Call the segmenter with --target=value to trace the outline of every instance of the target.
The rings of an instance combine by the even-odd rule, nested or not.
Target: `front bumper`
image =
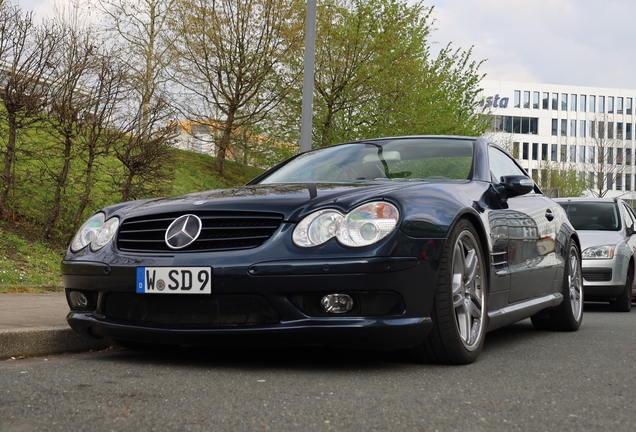
[[[583,274],[586,299],[590,300],[612,298],[618,296],[623,290],[625,286],[628,262],[624,263],[620,257],[616,256],[611,259],[598,259],[594,260],[584,259],[582,262],[582,270]]]
[[[429,263],[412,257],[385,257],[364,259],[304,260],[273,261],[250,265],[227,265],[213,268],[213,296],[261,296],[277,315],[276,321],[245,325],[205,326],[173,324],[169,320],[161,323],[145,320],[146,310],[136,311],[134,317],[127,319],[126,313],[115,316],[107,306],[109,295],[135,296],[135,282],[136,266],[117,266],[91,262],[65,261],[62,266],[64,284],[68,292],[78,290],[94,292],[95,304],[90,311],[71,310],[67,317],[68,324],[76,331],[84,335],[142,342],[183,345],[325,345],[381,349],[397,349],[411,347],[421,343],[432,327],[431,312],[437,273]],[[340,315],[316,316],[299,306],[298,297],[315,298],[324,294],[343,293],[358,296],[367,293],[378,293],[389,292],[401,299],[402,309],[387,315],[360,315],[360,308],[355,316],[344,314]],[[187,309],[190,299],[195,302],[199,295],[181,295],[181,301],[173,303]],[[162,296],[168,300],[178,295],[138,294],[138,296]]]

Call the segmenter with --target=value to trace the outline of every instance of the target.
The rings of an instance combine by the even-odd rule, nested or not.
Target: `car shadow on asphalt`
[[[409,350],[387,351],[315,346],[303,347],[191,347],[169,348],[149,351],[126,349],[116,347],[111,354],[112,361],[125,362],[141,362],[185,365],[205,367],[244,369],[266,368],[271,369],[331,370],[392,369],[424,364],[428,367],[452,367],[417,360]],[[482,354],[495,352],[499,350],[503,352],[525,340],[533,338],[550,338],[553,332],[535,330],[529,318],[514,324],[488,332]],[[584,313],[613,313],[607,303],[585,303]]]

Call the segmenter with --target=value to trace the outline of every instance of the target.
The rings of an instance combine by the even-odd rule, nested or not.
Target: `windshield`
[[[612,202],[569,202],[567,203],[558,203],[565,209],[571,223],[576,230],[596,230],[615,231],[620,229],[618,212],[616,204]]]
[[[355,182],[374,180],[385,180],[407,181],[426,180],[444,181],[467,180],[471,172],[473,155],[473,142],[467,140],[451,139],[406,138],[364,143],[353,143],[329,147],[302,154],[260,181],[261,184],[278,183]]]

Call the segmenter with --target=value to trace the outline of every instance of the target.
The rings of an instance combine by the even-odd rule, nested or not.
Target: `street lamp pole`
[[[301,126],[300,149],[301,153],[311,150],[312,144],[312,127],[313,105],[314,75],[315,53],[316,25],[316,6],[317,0],[307,0],[306,21],[306,30],[304,60],[304,71],[302,101]]]

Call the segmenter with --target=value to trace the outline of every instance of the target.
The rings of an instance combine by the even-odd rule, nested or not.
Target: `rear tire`
[[[432,312],[433,328],[422,344],[414,349],[418,359],[447,364],[466,364],[474,362],[483,348],[487,324],[487,296],[488,290],[487,271],[480,241],[474,226],[466,220],[460,220],[452,230],[444,246]]]
[[[621,312],[630,312],[632,303],[632,286],[634,278],[634,272],[631,261],[628,266],[630,266],[626,277],[626,283],[624,289],[620,295],[614,300],[610,302],[610,307],[612,311]]]
[[[574,331],[578,330],[581,324],[583,316],[583,282],[581,268],[581,259],[578,247],[571,238],[568,243],[567,254],[565,258],[565,267],[562,288],[563,301],[559,306],[542,311],[531,317],[532,324],[536,330],[543,330]]]

